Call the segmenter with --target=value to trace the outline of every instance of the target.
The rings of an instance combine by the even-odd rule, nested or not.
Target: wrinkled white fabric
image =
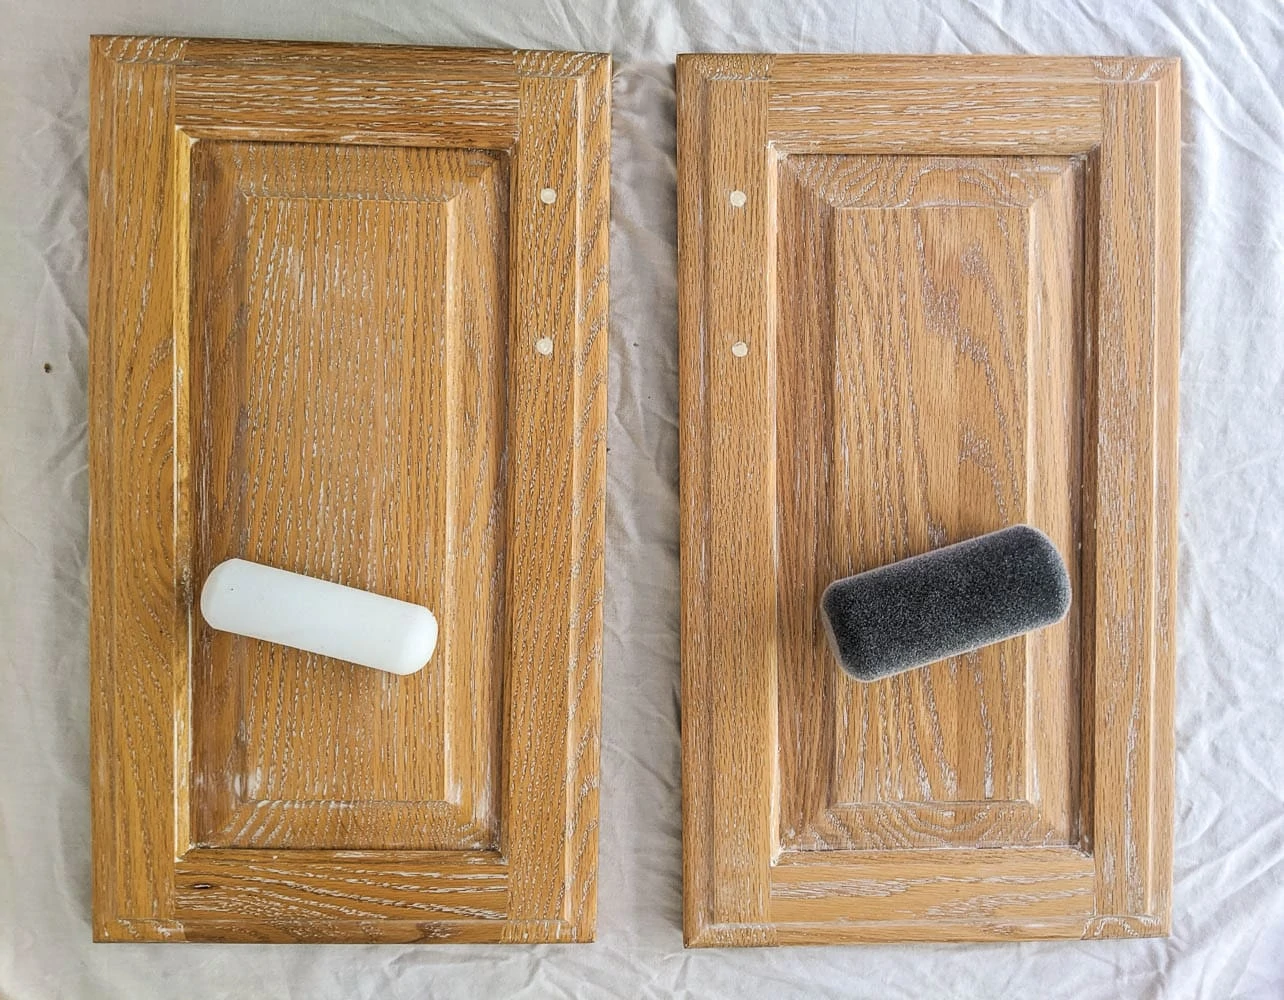
[[[0,0],[0,686],[0,997],[195,998],[630,997],[1284,997],[1284,683],[1284,420],[1284,7],[1275,2],[1186,3],[833,0],[742,7],[727,0],[617,0],[597,5],[566,0],[396,2],[375,0]],[[582,947],[95,945],[90,942],[87,624],[86,318],[87,36],[96,31],[610,50],[615,57],[608,511],[599,941]],[[687,50],[1172,54],[1184,57],[1182,451],[1174,921],[1171,939],[1121,942],[874,946],[683,952],[681,945],[674,54]]]

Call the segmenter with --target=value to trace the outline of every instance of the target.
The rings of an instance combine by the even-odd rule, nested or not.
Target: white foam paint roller
[[[401,675],[415,673],[427,663],[436,647],[438,624],[432,612],[419,605],[241,559],[230,559],[217,565],[205,580],[200,599],[201,614],[212,628],[275,643]]]

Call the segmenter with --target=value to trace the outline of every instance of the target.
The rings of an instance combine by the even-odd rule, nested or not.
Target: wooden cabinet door
[[[687,55],[678,61],[685,931],[689,945],[1164,935],[1170,914],[1179,263],[1178,237],[1179,69],[1175,60]],[[866,686],[843,676],[823,639],[819,597],[832,580],[1022,521],[1044,529],[1068,560],[1074,604],[1063,624]]]
[[[92,40],[91,272],[92,693],[95,938],[102,940],[351,941],[588,941],[594,933],[605,458],[609,57],[583,54],[108,37]],[[196,605],[209,570],[235,556],[428,605],[442,627],[437,650],[425,670],[403,678],[208,629]]]

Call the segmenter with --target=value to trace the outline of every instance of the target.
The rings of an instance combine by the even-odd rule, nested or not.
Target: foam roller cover
[[[241,559],[230,559],[213,568],[203,587],[200,600],[201,613],[210,627],[401,675],[413,673],[424,667],[435,649],[438,632],[437,620],[428,609],[411,603]]]
[[[830,583],[822,597],[822,617],[829,641],[844,671],[860,681],[874,681],[1056,623],[1067,614],[1072,594],[1066,566],[1050,538],[1028,525],[1016,525]]]

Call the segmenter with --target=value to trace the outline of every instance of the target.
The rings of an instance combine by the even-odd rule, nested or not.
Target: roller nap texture
[[[1072,598],[1066,565],[1049,537],[1028,525],[1016,525],[830,583],[822,597],[822,615],[829,641],[844,671],[861,681],[874,681],[1058,622],[1066,615]]]

